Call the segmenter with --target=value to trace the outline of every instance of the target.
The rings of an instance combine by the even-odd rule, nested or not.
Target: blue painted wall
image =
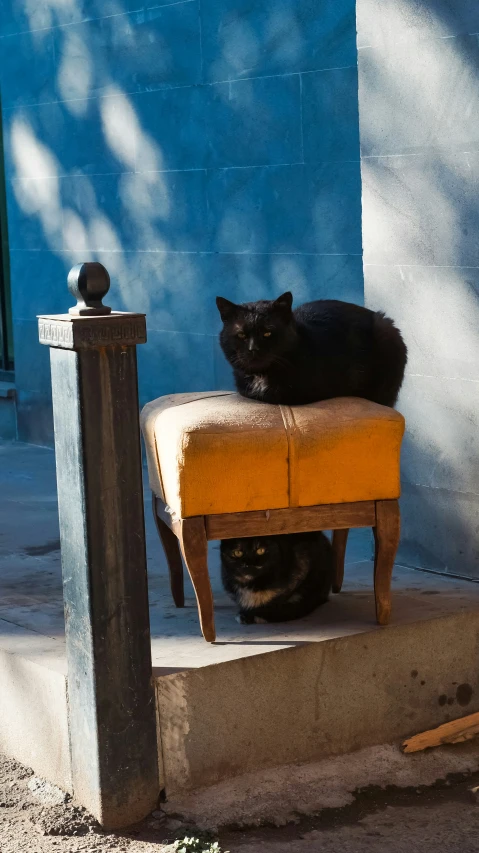
[[[97,258],[109,269],[112,280],[110,303],[117,309],[146,312],[149,341],[139,352],[141,403],[165,393],[231,386],[231,376],[216,343],[219,324],[214,299],[218,293],[237,301],[272,297],[290,288],[298,302],[327,296],[363,302],[355,0],[202,0],[141,5],[133,0],[2,0],[0,15],[0,82],[3,112],[20,439],[44,443],[52,442],[48,352],[37,344],[36,314],[62,312],[70,305],[65,274],[74,263]]]

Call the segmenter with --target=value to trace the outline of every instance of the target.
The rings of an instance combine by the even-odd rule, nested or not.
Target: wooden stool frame
[[[197,600],[201,630],[206,641],[214,642],[216,638],[214,618],[214,606],[207,561],[207,541],[239,537],[262,536],[322,530],[333,530],[333,549],[335,568],[333,592],[339,593],[343,583],[345,553],[349,528],[372,527],[375,541],[374,576],[374,590],[377,622],[381,625],[388,625],[391,609],[391,577],[400,535],[400,516],[398,500],[384,500],[337,504],[179,518],[169,514],[163,501],[153,493],[153,514],[169,567],[172,596],[177,607],[184,607],[184,595],[182,554],[192,582]]]

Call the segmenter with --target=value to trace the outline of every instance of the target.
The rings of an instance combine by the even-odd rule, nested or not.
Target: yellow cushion
[[[206,392],[199,394],[176,394],[160,398],[146,405],[142,413],[142,427],[146,446],[151,489],[180,517],[336,503],[398,498],[400,493],[399,463],[401,442],[404,431],[404,418],[397,411],[357,398],[339,398],[302,406],[276,406],[246,399],[233,392]]]

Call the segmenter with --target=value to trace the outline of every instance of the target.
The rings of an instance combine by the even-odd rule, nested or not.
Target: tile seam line
[[[372,50],[376,52],[392,45],[394,46],[398,45],[413,46],[428,44],[439,41],[463,39],[470,37],[477,37],[479,34],[478,30],[462,32],[452,33],[448,35],[427,35],[426,28],[420,29],[412,28],[406,32],[412,34],[403,36],[398,40],[391,40],[391,37],[376,38],[367,44],[361,44],[357,46],[357,51]]]
[[[406,372],[406,376],[413,378],[422,378],[443,380],[446,379],[452,381],[458,381],[478,383],[479,379],[471,378],[467,377],[453,376],[440,376],[432,374],[418,373],[412,373]]]
[[[205,83],[204,82],[204,62],[203,39],[203,30],[202,13],[201,0],[198,0],[198,33],[199,37],[200,57],[200,76],[201,84]]]
[[[479,269],[479,266],[475,265],[468,265],[464,264],[460,265],[446,265],[448,264],[440,265],[436,265],[416,263],[371,263],[365,262],[364,267],[389,268],[398,268],[404,267],[422,269]]]
[[[450,148],[446,147],[435,149],[428,145],[428,150],[424,152],[395,153],[387,154],[360,155],[361,162],[369,160],[398,159],[427,158],[431,160],[435,159],[432,155],[445,153],[453,157],[477,154],[478,150],[451,150]]]
[[[426,484],[418,483],[412,483],[403,479],[403,485],[407,486],[411,486],[415,488],[428,489],[426,490],[432,491],[445,492],[449,494],[456,494],[465,497],[473,498],[475,499],[479,498],[479,493],[472,492],[468,491],[462,491],[458,489],[448,489],[444,487],[435,486],[431,486]]]
[[[411,268],[416,269],[431,270],[436,269],[471,270],[475,270],[479,269],[479,266],[475,265],[437,265],[431,264],[409,263],[395,263],[377,264],[364,262],[364,267],[371,267],[389,269]]]
[[[192,336],[200,338],[204,337],[207,338],[218,339],[219,333],[207,332],[196,332],[187,330],[169,329],[156,328],[147,324],[147,333],[169,334],[182,335]]]
[[[198,2],[198,0],[175,0],[175,2],[171,2],[161,5],[150,6],[147,8],[142,8],[113,13],[99,17],[89,17],[74,21],[54,24],[46,27],[29,28],[24,30],[18,30],[17,32],[0,35],[0,40],[17,37],[23,35],[30,35],[34,33],[41,33],[50,32],[84,24],[93,23],[104,20],[110,20],[114,18],[124,17],[141,13],[145,13],[171,7]]]
[[[218,337],[218,332],[201,332],[201,333],[189,330],[157,328],[147,324],[147,334],[152,333],[158,334],[181,335],[191,337],[191,336],[201,338],[210,338],[216,340]],[[37,320],[33,319],[30,317],[24,317],[18,316],[13,319],[17,324],[31,323],[37,326]],[[41,559],[39,556],[34,559]],[[15,501],[20,503],[23,501]]]
[[[83,250],[86,252],[116,254],[127,254],[190,255],[194,256],[198,255],[239,256],[258,256],[263,257],[275,256],[326,257],[361,257],[361,253],[349,253],[345,252],[339,253],[299,252],[288,251],[284,252],[222,252],[202,250],[165,250],[143,249],[133,249],[129,250],[91,247],[79,247],[70,249],[57,248],[53,249],[10,249],[10,252],[18,254],[27,253],[66,254]]]
[[[303,78],[302,74],[299,74],[299,101],[300,113],[299,118],[300,138],[300,142],[301,158],[303,164],[305,157],[304,154],[304,134],[303,111]]]
[[[130,170],[107,172],[77,173],[61,172],[55,175],[48,175],[28,178],[27,182],[52,181],[60,179],[76,178],[90,179],[96,177],[120,177],[124,175],[133,175],[137,176],[146,175],[189,173],[195,172],[213,173],[236,170],[285,168],[297,166],[302,166],[313,169],[325,165],[333,165],[358,164],[360,160],[319,160],[306,162],[300,161],[265,164],[195,167],[182,169],[178,168],[151,170],[147,171],[137,170]],[[17,177],[7,179],[9,184],[25,183],[24,179]]]
[[[125,96],[140,96],[167,91],[176,91],[182,89],[197,89],[209,86],[227,85],[255,80],[273,79],[299,76],[309,74],[316,74],[338,70],[345,70],[358,67],[355,65],[331,67],[309,71],[294,71],[281,74],[269,74],[213,81],[209,81],[202,83],[188,83],[175,85],[166,83],[158,87],[141,90],[126,91],[119,94],[110,94],[100,91],[88,97],[50,100],[24,104],[20,103],[6,106],[2,109],[4,113],[15,110],[57,104],[99,100],[103,98],[119,98]],[[195,2],[195,0],[186,0],[186,2]],[[7,38],[8,35],[0,38]]]
[[[478,584],[479,583],[479,579],[466,576],[465,575],[457,574],[447,571],[443,571],[420,567],[410,565],[397,559],[395,562],[395,566],[412,571],[429,573],[444,578],[449,579],[452,581],[456,579]]]
[[[26,631],[30,632],[36,635],[41,636],[54,641],[58,639],[57,637],[49,635],[30,627],[30,628],[24,625],[6,618],[3,614],[0,618],[0,622],[2,621]],[[15,652],[9,652],[12,654],[18,654]]]

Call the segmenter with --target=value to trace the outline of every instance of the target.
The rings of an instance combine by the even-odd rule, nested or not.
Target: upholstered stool
[[[373,527],[375,539],[374,583],[377,621],[383,626],[389,621],[391,575],[399,538],[400,523],[398,501],[400,492],[399,459],[405,419],[397,411],[357,398],[338,398],[303,406],[279,406],[248,400],[231,391],[167,395],[146,405],[142,413],[142,426],[146,447],[154,514],[169,566],[173,598],[178,608],[184,606],[183,573],[179,544],[195,590],[203,635],[209,643],[215,640],[213,601],[207,566],[207,541],[242,536],[259,536],[317,530],[333,530],[335,565],[334,593],[341,590],[348,529],[354,527]]]

